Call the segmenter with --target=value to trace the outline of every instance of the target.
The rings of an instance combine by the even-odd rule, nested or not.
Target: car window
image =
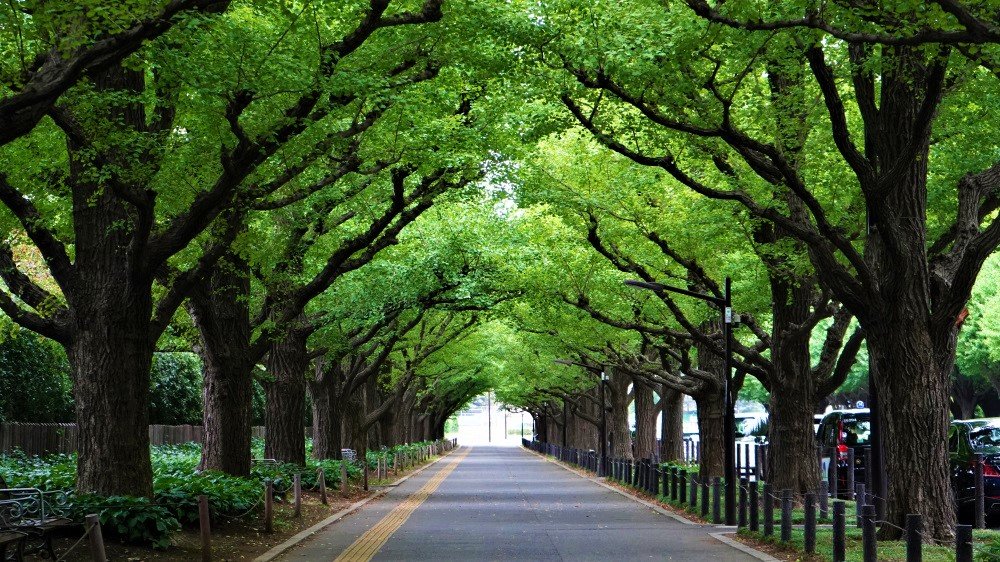
[[[991,449],[1000,448],[1000,427],[996,426],[983,426],[970,428],[969,433],[969,439],[973,450],[978,451],[985,449]]]
[[[822,429],[822,446],[827,447],[832,447],[836,445],[836,421],[833,417],[824,422],[824,425]]]
[[[956,425],[952,425],[949,432],[949,452],[955,453],[959,450],[960,435],[961,429]]]
[[[870,426],[870,421],[854,418],[842,418],[844,435],[843,436],[844,444],[851,447],[868,445],[870,440],[871,431]]]

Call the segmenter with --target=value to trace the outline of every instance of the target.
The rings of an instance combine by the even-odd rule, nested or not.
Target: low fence
[[[0,423],[0,453],[8,453],[18,450],[30,455],[39,455],[76,452],[78,429],[74,423]],[[149,425],[149,432],[151,445],[169,445],[203,441],[204,427],[199,425]],[[264,426],[255,426],[253,430],[253,437],[264,438]]]
[[[846,501],[847,495],[837,490],[837,481],[846,479],[843,474],[837,475],[836,463],[830,468],[829,479],[820,482],[819,494],[810,493],[800,496],[787,489],[775,490],[764,478],[758,461],[755,469],[757,481],[742,477],[738,481],[737,514],[736,527],[762,534],[766,539],[778,538],[783,544],[792,541],[793,513],[798,507],[804,515],[803,532],[803,547],[806,553],[816,553],[817,524],[825,523],[832,527],[832,550],[834,562],[846,561],[847,525],[856,526],[862,530],[863,562],[877,562],[877,543],[876,530],[878,526],[896,526],[882,515],[883,504],[876,508],[884,499],[865,491],[865,484],[853,482],[854,464],[850,464],[849,478],[855,485],[849,497],[856,500],[850,510]],[[601,458],[592,451],[583,451],[552,444],[522,439],[524,447],[594,472],[645,494],[676,504],[707,521],[717,524],[723,524],[724,479],[718,477],[700,479],[693,465],[689,471],[682,467],[661,465],[654,459]],[[921,561],[923,543],[941,543],[922,535],[922,519],[920,514],[907,515],[905,528],[897,528],[903,535],[907,560]],[[983,545],[974,544],[971,525],[956,525],[955,540],[950,546],[954,549],[956,562],[973,562],[975,554]],[[982,528],[983,524],[983,459],[978,455],[975,460],[977,506],[975,527]],[[763,447],[757,447],[757,457],[765,458]],[[992,552],[980,551],[987,559],[994,560]]]

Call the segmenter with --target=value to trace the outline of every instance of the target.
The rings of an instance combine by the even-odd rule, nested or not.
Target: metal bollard
[[[865,485],[860,483],[856,485],[855,495],[856,501],[855,507],[856,525],[859,529],[861,526],[862,507],[866,504],[866,492]]]
[[[835,498],[839,498],[839,476],[837,467],[838,463],[838,453],[836,447],[832,447],[830,450],[830,463],[828,469],[828,479],[831,497]]]
[[[715,477],[712,483],[713,491],[712,489],[713,497],[712,499],[713,503],[713,522],[716,524],[722,524],[721,499],[721,477]]]
[[[956,525],[955,544],[956,562],[973,562],[972,526],[968,525]]]
[[[759,532],[760,528],[759,513],[759,499],[758,482],[754,481],[750,486],[749,493],[749,506],[750,530],[755,533]]]
[[[765,482],[763,492],[764,528],[764,537],[773,536],[773,525],[774,521],[773,514],[773,503],[772,488],[770,483]]]
[[[922,530],[922,519],[920,514],[908,514],[906,517],[906,558],[907,562],[922,562],[922,542],[920,534]]]
[[[687,471],[681,470],[680,474],[679,491],[679,501],[684,504],[687,500]]]
[[[819,495],[820,517],[821,520],[825,520],[829,517],[828,505],[829,501],[828,492],[828,483],[821,480],[819,488]]]
[[[792,490],[784,488],[781,492],[781,533],[780,537],[782,542],[788,542],[791,540],[792,520]]]
[[[678,467],[670,467],[670,497],[671,501],[677,501],[678,481]]]
[[[863,558],[864,562],[876,562],[877,558],[877,545],[875,519],[875,505],[864,505],[862,508],[862,528]]]
[[[805,506],[804,544],[805,552],[809,554],[815,553],[816,537],[816,495],[808,492],[804,497]]]
[[[845,562],[846,558],[846,528],[845,505],[842,501],[834,501],[833,506],[833,562]]]
[[[846,485],[847,499],[850,500],[854,499],[855,469],[855,450],[852,448],[848,448],[847,455],[848,458],[847,463]]]
[[[747,525],[747,494],[748,480],[745,478],[739,480],[738,528],[745,528]]]

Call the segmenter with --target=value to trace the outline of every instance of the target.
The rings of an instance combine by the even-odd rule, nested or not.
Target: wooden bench
[[[21,534],[20,546],[15,544],[16,539],[12,536],[7,544],[14,544],[20,555],[38,553],[53,560],[57,560],[52,543],[53,538],[81,533],[83,528],[82,524],[58,515],[55,510],[60,502],[53,499],[65,496],[60,493],[47,493],[35,488],[9,488],[0,475],[0,502],[4,507],[0,512],[0,532]]]

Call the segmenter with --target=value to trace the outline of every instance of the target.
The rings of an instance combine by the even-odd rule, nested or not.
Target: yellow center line
[[[444,467],[440,470],[421,488],[416,492],[408,497],[385,516],[374,526],[362,535],[336,558],[334,562],[367,562],[371,560],[390,538],[408,519],[417,508],[429,497],[468,454],[470,449],[466,448],[456,456]]]

